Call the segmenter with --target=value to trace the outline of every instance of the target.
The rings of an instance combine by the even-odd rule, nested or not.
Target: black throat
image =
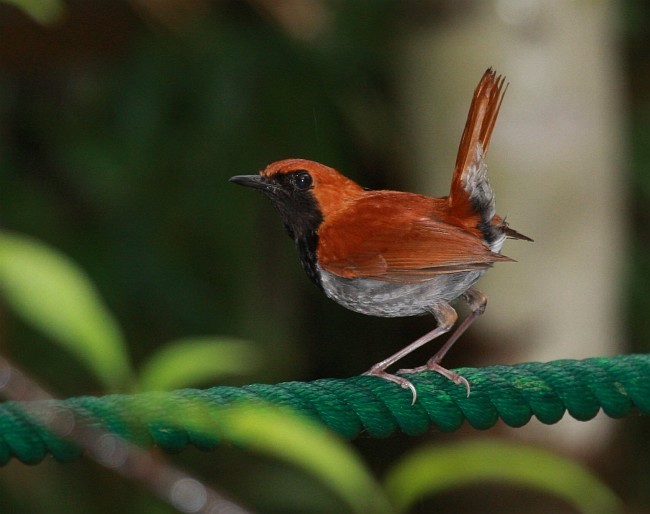
[[[270,191],[267,195],[280,214],[285,228],[289,236],[294,240],[302,266],[308,276],[318,287],[322,289],[321,279],[317,269],[318,229],[323,221],[323,217],[319,207],[311,191],[292,191],[284,189]]]

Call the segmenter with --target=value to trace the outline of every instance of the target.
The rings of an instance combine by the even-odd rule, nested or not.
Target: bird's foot
[[[437,362],[431,359],[425,365],[410,369],[401,369],[396,373],[407,374],[418,373],[428,371],[435,371],[458,385],[465,385],[468,398],[470,394],[470,384],[464,377],[443,367]]]
[[[377,368],[374,367],[362,374],[365,376],[376,376],[395,383],[400,385],[402,388],[409,389],[412,394],[412,405],[415,404],[417,397],[417,391],[414,385],[406,378],[391,374],[385,371],[385,369]]]

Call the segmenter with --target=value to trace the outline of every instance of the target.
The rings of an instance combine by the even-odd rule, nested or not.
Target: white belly
[[[433,278],[424,282],[410,283],[387,282],[363,278],[349,279],[343,278],[325,271],[318,267],[323,288],[328,297],[347,308],[363,314],[384,317],[401,317],[418,315],[428,313],[433,305],[439,303],[449,303],[458,298],[479,279],[486,270],[481,270],[437,275]]]

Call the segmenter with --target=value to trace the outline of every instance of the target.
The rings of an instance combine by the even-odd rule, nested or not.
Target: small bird
[[[380,377],[410,389],[415,404],[418,392],[407,378],[386,372],[387,368],[418,348],[452,329],[459,317],[450,303],[462,297],[472,310],[440,349],[421,367],[397,371],[405,374],[429,370],[437,372],[470,391],[470,385],[465,378],[443,367],[440,362],[456,341],[485,310],[487,297],[473,286],[493,263],[513,260],[499,253],[506,238],[533,241],[508,227],[507,221],[495,214],[495,199],[488,180],[485,157],[505,92],[504,78],[490,68],[484,74],[474,93],[465,128],[462,136],[448,196],[436,198],[413,193],[387,190],[367,190],[328,166],[304,159],[287,159],[272,163],[257,175],[241,175],[230,178],[231,182],[263,191],[277,209],[289,236],[294,240],[303,267],[309,277],[330,298],[347,308],[363,314],[382,317],[402,317],[432,313],[437,323],[435,328],[399,351],[371,367],[365,374]]]

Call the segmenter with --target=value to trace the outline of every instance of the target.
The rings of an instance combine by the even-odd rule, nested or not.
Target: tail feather
[[[469,228],[481,230],[487,243],[497,252],[508,234],[494,220],[496,216],[494,194],[489,183],[485,158],[507,86],[504,77],[497,74],[491,67],[484,74],[474,93],[464,131],[460,143],[448,200],[451,214],[462,221]]]
[[[489,68],[484,74],[474,93],[465,128],[461,140],[454,170],[449,198],[450,209],[456,215],[465,219],[476,217],[478,222],[488,223],[494,216],[494,196],[487,177],[487,167],[484,161],[496,121],[507,86],[504,76],[497,76],[493,69]]]
[[[507,238],[514,239],[523,240],[531,242],[534,242],[534,240],[527,236],[509,227],[509,226],[505,218],[495,215],[492,220],[492,224],[500,229],[504,233]]]
[[[522,240],[530,242],[534,242],[535,241],[531,238],[515,230],[505,226],[504,231],[505,233],[508,238],[513,239]]]

